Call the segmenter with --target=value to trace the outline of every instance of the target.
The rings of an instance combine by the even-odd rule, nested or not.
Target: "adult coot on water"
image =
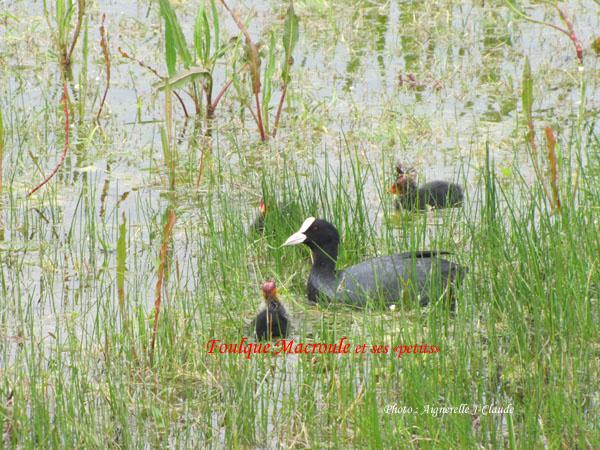
[[[337,229],[327,221],[311,217],[306,219],[298,231],[289,237],[283,245],[305,244],[312,250],[313,263],[307,285],[308,300],[314,302],[319,301],[348,303],[363,307],[369,299],[383,299],[386,304],[396,303],[406,298],[420,298],[421,305],[426,306],[431,298],[436,299],[446,291],[446,295],[452,296],[452,284],[461,280],[468,268],[437,257],[437,253],[444,254],[449,253],[431,251],[409,252],[378,257],[339,271],[335,269],[340,238]]]
[[[253,323],[253,327],[256,335],[259,340],[266,339],[271,339],[279,337],[286,337],[288,332],[288,320],[286,311],[278,298],[276,285],[273,279],[264,283],[262,287],[262,293],[266,306],[257,316]]]
[[[463,192],[461,186],[457,184],[439,180],[430,182],[425,184],[419,188],[414,180],[413,175],[409,173],[404,173],[400,165],[396,165],[396,169],[398,176],[394,184],[389,188],[387,192],[397,194],[398,198],[396,205],[398,209],[401,204],[404,209],[415,210],[413,209],[424,210],[429,206],[436,208],[445,208],[461,206],[463,201]]]

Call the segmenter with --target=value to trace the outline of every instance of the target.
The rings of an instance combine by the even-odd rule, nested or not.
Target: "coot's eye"
[[[312,229],[313,232],[317,232],[319,231],[319,227],[317,226],[313,226]]]

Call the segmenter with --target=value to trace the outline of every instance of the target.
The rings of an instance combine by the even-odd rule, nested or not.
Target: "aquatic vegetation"
[[[67,79],[72,79],[71,65],[73,53],[79,37],[84,20],[86,7],[86,0],[78,0],[77,9],[76,21],[72,36],[68,37],[71,27],[71,22],[75,13],[75,6],[73,0],[57,0],[56,3],[52,2],[50,6],[54,6],[54,17],[52,17],[52,10],[48,9],[46,0],[44,0],[44,15],[58,52],[60,66],[64,72]]]
[[[598,59],[589,44],[599,37],[598,3],[578,0],[556,6],[565,12],[583,47],[583,67],[574,55],[572,42],[552,27],[532,23],[504,2],[460,1],[399,2],[334,0],[297,2],[249,1],[216,1],[140,1],[86,2],[80,34],[70,59],[71,80],[60,63],[55,3],[41,1],[19,0],[1,10],[0,87],[0,447],[13,448],[517,448],[599,448],[600,300],[600,140]],[[336,226],[341,240],[336,267],[345,268],[390,254],[434,252],[468,270],[449,303],[424,283],[431,300],[426,307],[407,294],[386,303],[375,297],[369,308],[306,303],[311,266],[307,249],[281,246],[307,217],[319,217]],[[418,210],[397,209],[387,193],[397,158],[416,168],[421,186],[439,179],[462,187],[462,207]],[[276,314],[273,304],[260,314],[258,287],[262,285],[269,304],[277,297],[286,312],[285,339],[253,320]],[[553,5],[519,2],[526,16],[570,30]],[[78,2],[62,2],[67,55],[78,22]],[[249,233],[261,198],[265,201],[263,232]],[[54,171],[53,177],[32,195],[26,195]],[[363,271],[361,287],[373,277]]]

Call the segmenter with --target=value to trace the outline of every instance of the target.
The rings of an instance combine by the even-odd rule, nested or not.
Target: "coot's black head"
[[[311,249],[316,248],[324,249],[333,248],[337,249],[340,239],[339,231],[330,223],[322,219],[316,219],[313,217],[309,217],[304,222],[298,231],[289,237],[283,245],[294,245],[302,243],[308,245]]]

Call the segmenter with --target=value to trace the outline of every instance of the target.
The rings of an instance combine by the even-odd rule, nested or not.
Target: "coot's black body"
[[[283,338],[287,336],[289,322],[286,311],[278,297],[275,281],[271,280],[264,283],[262,289],[262,294],[267,308],[260,311],[256,318],[253,322],[253,326],[256,337],[260,340],[266,339]]]
[[[400,209],[400,204],[404,209],[413,210],[425,210],[429,206],[436,208],[447,208],[461,206],[463,201],[463,194],[462,187],[457,184],[439,180],[427,183],[419,188],[411,176],[403,173],[402,169],[397,167],[398,177],[394,184],[388,191],[397,194],[396,208]]]
[[[307,285],[307,295],[310,302],[324,301],[330,303],[345,303],[363,307],[370,300],[382,299],[387,305],[404,300],[418,298],[423,306],[427,305],[432,298],[440,298],[443,294],[451,296],[454,283],[461,280],[467,268],[440,258],[436,255],[449,253],[431,251],[411,252],[382,256],[347,268],[336,272],[335,266],[338,254],[339,233],[333,225],[324,220],[310,217],[304,222],[299,231],[288,238],[284,245],[305,244],[313,251],[313,264]]]

